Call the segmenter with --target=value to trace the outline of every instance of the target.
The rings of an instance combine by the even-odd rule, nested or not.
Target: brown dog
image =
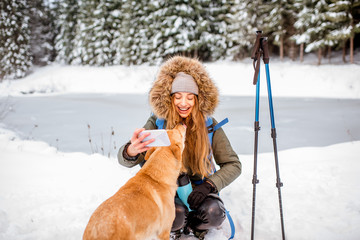
[[[175,212],[174,199],[177,187],[176,181],[182,168],[182,152],[184,147],[186,127],[179,124],[172,130],[167,130],[171,144],[169,147],[163,147],[151,148],[146,155],[147,162],[139,172],[124,185],[111,197],[100,205],[95,211],[91,217],[83,235],[83,240],[103,240],[108,239],[127,240],[160,239],[169,240],[171,228],[175,217]]]

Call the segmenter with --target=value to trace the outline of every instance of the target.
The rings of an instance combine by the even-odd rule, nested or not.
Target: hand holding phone
[[[145,142],[151,139],[155,139],[155,141],[147,145],[147,147],[155,147],[166,146],[170,146],[170,140],[166,131],[167,130],[162,129],[159,129],[155,130],[145,130],[139,133],[139,137],[140,137],[144,134],[149,133],[151,134],[145,138],[144,138],[142,142]]]

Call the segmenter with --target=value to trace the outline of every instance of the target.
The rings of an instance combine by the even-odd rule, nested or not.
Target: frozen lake
[[[44,141],[64,152],[83,152],[87,153],[98,152],[115,156],[117,149],[129,139],[135,128],[142,127],[151,113],[146,94],[55,94],[51,95],[31,95],[9,98],[9,103],[14,110],[2,121],[10,129],[20,134],[23,138]],[[360,140],[360,100],[344,99],[302,98],[273,98],[275,121],[278,136],[277,141],[279,150],[310,146],[325,146],[337,143]],[[254,133],[253,129],[254,121],[255,101],[253,97],[223,96],[214,117],[219,121],[228,116],[230,122],[223,127],[237,154],[253,154]],[[259,152],[272,152],[272,141],[270,135],[270,119],[267,98],[261,98],[260,113]],[[114,129],[114,136],[110,134]],[[92,147],[89,142],[90,138],[92,142]]]

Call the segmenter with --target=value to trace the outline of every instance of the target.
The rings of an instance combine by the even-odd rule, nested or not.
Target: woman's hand
[[[140,128],[135,130],[131,139],[131,143],[127,149],[127,154],[131,157],[133,157],[140,153],[141,153],[150,149],[152,147],[147,147],[147,145],[155,141],[155,139],[151,139],[145,142],[142,142],[144,139],[150,135],[150,133],[146,133],[139,137],[138,134],[145,130],[144,128]]]
[[[190,207],[190,208],[194,210],[198,208],[205,199],[207,196],[209,194],[215,191],[215,190],[212,184],[206,181],[201,184],[194,187],[193,191],[189,195],[187,200]]]

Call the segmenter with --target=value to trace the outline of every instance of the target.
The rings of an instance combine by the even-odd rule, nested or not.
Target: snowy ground
[[[144,123],[150,111],[146,103],[146,95],[158,68],[149,66],[92,68],[88,67],[66,67],[54,65],[39,69],[23,80],[0,83],[0,94],[1,98],[0,113],[11,107],[11,112],[0,122],[0,239],[80,239],[90,216],[97,206],[111,195],[132,176],[137,172],[138,168],[128,169],[119,165],[115,157],[116,150],[110,150],[114,146],[118,147],[129,137],[128,132]],[[288,62],[282,63],[275,61],[270,66],[278,134],[281,181],[285,184],[282,190],[285,224],[287,239],[360,239],[360,189],[358,184],[360,145],[360,127],[356,123],[360,116],[360,65],[299,65]],[[235,222],[236,228],[236,239],[250,239],[253,158],[251,151],[253,140],[253,97],[255,89],[252,83],[252,67],[250,62],[237,63],[219,62],[206,65],[223,95],[218,115],[236,119],[223,127],[236,145],[248,142],[245,148],[236,150],[243,164],[243,174],[232,184],[223,190],[221,195]],[[264,98],[263,134],[259,139],[264,146],[259,157],[258,172],[256,222],[255,239],[280,239],[281,237],[273,155],[267,133],[267,106]],[[211,231],[205,239],[224,239],[229,236],[229,226],[226,220],[221,229]],[[87,124],[91,125],[90,137],[94,138],[98,153],[91,154]],[[295,130],[308,128],[309,132],[299,136]],[[110,137],[111,126],[115,128],[115,136]],[[261,91],[266,97],[266,87]],[[241,101],[240,106],[236,105],[235,101]],[[236,142],[236,138],[247,139]],[[101,146],[105,148],[103,157]]]

